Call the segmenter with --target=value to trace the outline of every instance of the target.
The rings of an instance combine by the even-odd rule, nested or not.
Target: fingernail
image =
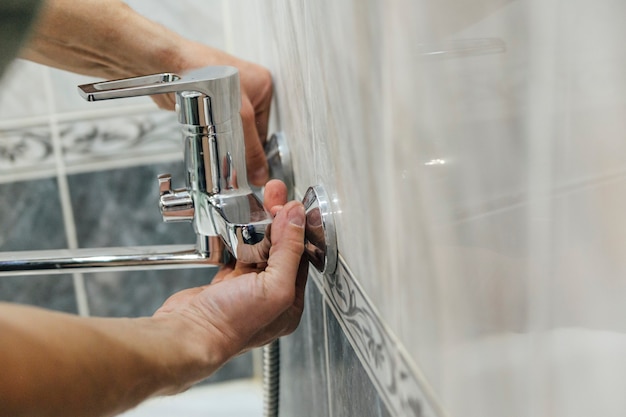
[[[269,178],[269,175],[267,167],[262,167],[252,173],[252,182],[258,185],[262,185],[266,183]]]
[[[299,227],[304,227],[305,221],[305,214],[304,207],[300,205],[299,205],[295,207],[294,207],[289,211],[288,215],[288,219],[290,223]]]

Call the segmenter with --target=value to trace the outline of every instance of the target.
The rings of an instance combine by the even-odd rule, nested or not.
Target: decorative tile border
[[[173,112],[154,112],[117,117],[62,121],[58,125],[59,136],[63,154],[63,162],[68,172],[84,172],[145,164],[153,161],[178,160],[182,159],[182,150],[180,128]],[[12,182],[26,179],[50,177],[56,175],[56,164],[54,152],[54,137],[48,123],[43,125],[27,126],[20,128],[0,129],[0,182]]]
[[[83,165],[105,160],[110,161],[113,167],[118,160],[149,155],[158,155],[164,153],[175,153],[174,158],[178,159],[182,158],[182,151],[180,127],[174,113],[164,112],[155,112],[151,113],[120,118],[74,121],[60,124],[59,128],[65,163],[68,168],[77,165]]]
[[[416,371],[407,355],[402,349],[399,341],[383,323],[375,309],[358,284],[343,258],[340,257],[336,274],[322,276],[314,270],[314,277],[326,295],[327,302],[340,324],[366,371],[392,415],[406,417],[445,417],[443,412]]]
[[[49,127],[38,126],[27,129],[16,129],[0,131],[0,176],[9,176],[13,179],[17,179],[23,175],[31,174],[34,169],[47,172],[46,176],[54,175],[54,170],[55,166],[53,148],[52,137]]]

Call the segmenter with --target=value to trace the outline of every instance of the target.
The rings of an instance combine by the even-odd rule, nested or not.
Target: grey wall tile
[[[62,212],[56,179],[50,178],[38,180],[0,184],[0,241],[0,250],[27,250],[64,248],[67,244],[64,229]]]
[[[25,304],[71,313],[77,313],[77,306],[73,283],[72,275],[57,275],[55,276],[32,276],[0,277],[0,301],[14,303]]]
[[[343,332],[339,323],[334,316],[330,308],[326,307],[329,359],[329,375],[330,405],[333,417],[350,417],[354,416],[367,417],[390,417],[391,415],[383,402],[350,344]]]
[[[305,304],[305,309],[298,329],[292,334],[280,339],[280,386],[279,411],[281,416],[326,416],[328,412],[328,391],[326,369],[324,334],[323,298],[315,283],[310,280],[307,285]]]
[[[0,184],[0,251],[52,249],[64,248],[67,244],[64,229],[62,213],[56,179],[41,179],[41,180]],[[26,276],[0,277],[0,301],[26,304],[68,312],[77,312],[72,279],[70,275]]]
[[[161,173],[172,173],[174,186],[180,186],[184,183],[183,162],[162,164],[71,175],[68,179],[78,238],[79,247],[130,246],[141,245],[195,243],[195,234],[190,223],[163,223],[158,207],[158,196],[157,175]]]

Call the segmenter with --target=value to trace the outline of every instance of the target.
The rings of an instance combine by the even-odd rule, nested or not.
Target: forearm
[[[44,4],[35,30],[21,55],[25,58],[43,64],[83,74],[105,78],[119,78],[153,73],[163,71],[178,71],[194,66],[185,61],[190,55],[188,50],[197,46],[192,42],[135,12],[124,3],[118,0],[82,0],[78,3],[74,0],[48,0]]]
[[[214,371],[221,361],[207,349],[205,343],[189,332],[184,323],[170,320],[166,317],[130,319],[81,318],[76,316],[9,304],[0,304],[0,411],[0,416],[102,416],[114,415],[135,405],[153,395],[175,393],[186,389],[189,385]]]

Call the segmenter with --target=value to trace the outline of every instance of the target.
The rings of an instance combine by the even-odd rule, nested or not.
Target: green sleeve
[[[29,31],[41,4],[41,0],[0,0],[0,77],[6,67],[16,56]]]

